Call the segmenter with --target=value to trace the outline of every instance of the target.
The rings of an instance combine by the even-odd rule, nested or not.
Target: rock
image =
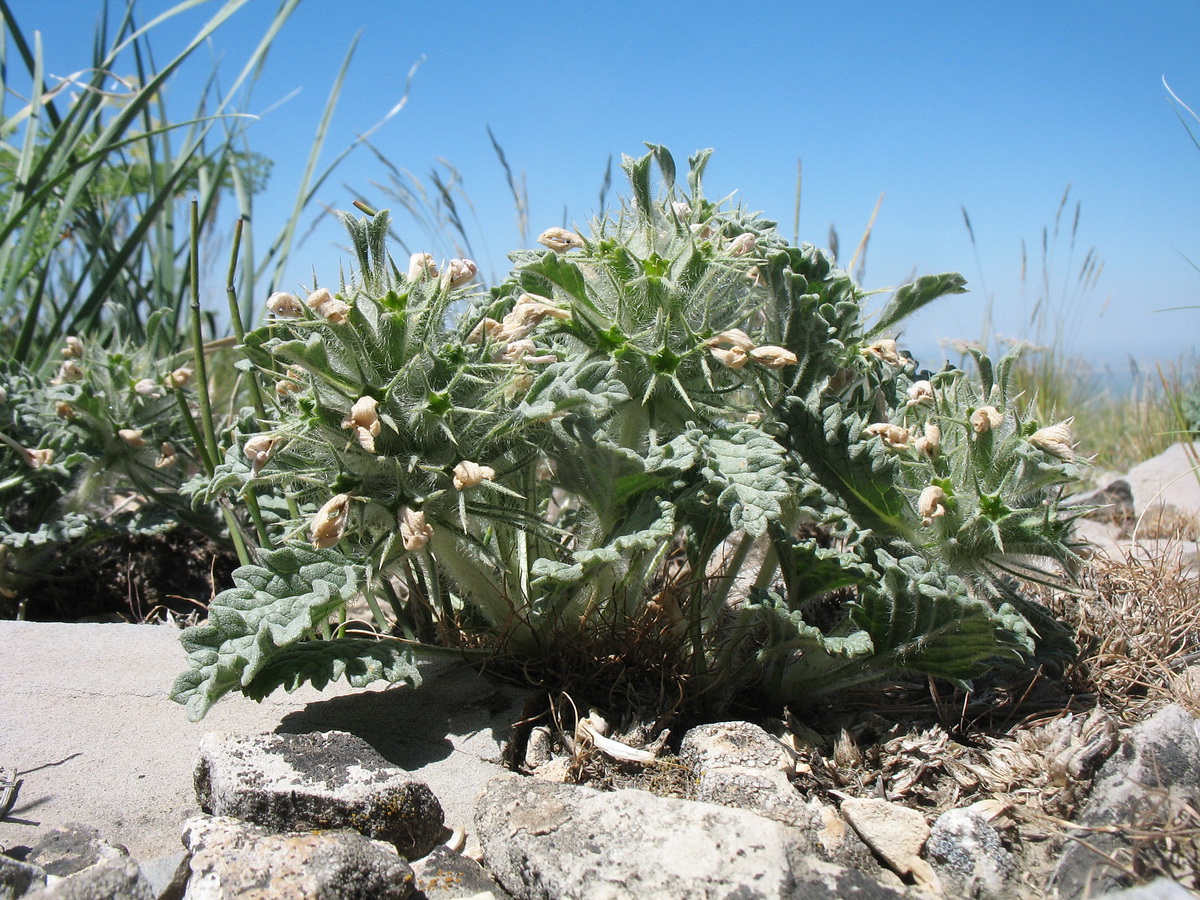
[[[1200,516],[1200,484],[1193,471],[1195,467],[1191,459],[1189,445],[1181,442],[1172,446],[1157,456],[1141,463],[1130,470],[1125,479],[1131,488],[1135,511],[1139,517],[1156,507],[1172,508],[1182,515],[1194,519]]]
[[[1132,523],[1136,516],[1134,498],[1130,483],[1122,477],[1110,481],[1103,487],[1083,494],[1071,496],[1064,501],[1064,505],[1075,506],[1090,506],[1095,508],[1085,514],[1084,518],[1095,522],[1111,524],[1122,527]]]
[[[803,852],[806,840],[798,830],[743,810],[707,803],[664,798],[637,789],[603,793],[586,788],[528,778],[493,780],[478,801],[476,823],[488,867],[506,891],[524,900],[653,900],[684,897],[797,898],[898,898],[906,895],[882,885],[856,871],[825,862]]]
[[[0,853],[0,900],[13,900],[46,883],[46,872],[40,867]]]
[[[1171,879],[1163,877],[1142,885],[1100,895],[1093,896],[1090,900],[1194,900],[1195,895]]]
[[[793,753],[759,726],[742,721],[701,725],[689,730],[681,742],[680,759],[694,771],[696,779],[696,800],[745,809],[799,829],[809,837],[809,849],[828,861],[867,870],[878,868],[869,850],[835,809],[815,799],[804,800],[788,779],[795,770]]]
[[[97,829],[78,823],[69,823],[46,832],[34,843],[25,857],[25,862],[38,866],[49,876],[65,877],[103,861],[120,859],[129,855],[124,845],[110,843],[101,837]]]
[[[247,736],[209,733],[202,739],[195,774],[196,794],[202,810],[214,815],[236,817],[278,831],[353,828],[368,836],[392,842],[403,856],[411,860],[426,855],[440,839],[443,823],[442,806],[425,783],[412,780],[407,772],[391,765],[361,738],[341,732],[292,735],[282,734]]]
[[[552,758],[553,744],[551,732],[547,726],[536,726],[530,731],[523,763],[531,771],[549,762]]]
[[[156,900],[180,900],[184,895],[190,870],[189,863],[189,855],[183,851],[173,854],[159,857],[139,863],[142,873]]]
[[[440,845],[427,856],[412,863],[416,890],[415,897],[424,900],[459,900],[463,898],[472,898],[500,900],[509,896],[478,862]]]
[[[931,869],[921,855],[931,831],[923,815],[919,812],[882,799],[866,798],[847,798],[842,803],[840,811],[863,840],[894,872],[902,877],[911,875],[924,884],[931,885],[936,883]]]
[[[213,900],[249,896],[264,900],[318,896],[324,900],[403,900],[413,891],[413,872],[391,843],[369,838],[353,830],[269,833],[265,828],[226,817],[196,817],[184,825],[183,841],[190,852],[190,878],[184,900]]]
[[[152,890],[142,876],[138,864],[129,857],[117,857],[103,860],[63,878],[53,879],[44,887],[25,895],[24,900],[156,900]]]
[[[1196,720],[1180,705],[1170,705],[1129,731],[1119,748],[1101,768],[1089,797],[1076,823],[1087,828],[1133,823],[1148,816],[1163,815],[1171,802],[1196,804],[1200,799],[1200,743]],[[1055,871],[1053,882],[1060,896],[1068,900],[1115,890],[1128,886],[1127,875],[1107,864],[1099,854],[1118,857],[1129,852],[1130,840],[1118,829],[1112,832],[1086,830],[1079,835],[1093,850],[1076,841],[1068,841]]]
[[[983,815],[968,809],[954,809],[943,814],[935,821],[926,844],[926,857],[948,895],[965,900],[1000,900],[1013,894],[1017,868],[1015,857],[1003,846],[998,834]]]

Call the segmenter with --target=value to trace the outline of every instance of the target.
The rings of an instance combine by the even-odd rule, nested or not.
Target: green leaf
[[[791,488],[785,476],[786,452],[776,441],[751,426],[742,424],[733,427],[727,435],[705,439],[702,444],[706,459],[702,472],[709,481],[722,487],[718,500],[721,507],[729,511],[731,525],[754,537],[765,533],[769,524],[781,517],[783,505],[791,495]]]
[[[259,702],[282,686],[289,693],[307,682],[320,691],[330,682],[343,678],[353,687],[362,687],[381,680],[391,684],[405,682],[416,688],[422,681],[411,649],[394,642],[365,639],[339,639],[335,640],[310,640],[292,646],[276,654],[243,689],[243,694]]]
[[[925,275],[898,289],[880,313],[878,320],[866,336],[868,341],[882,334],[930,302],[946,295],[966,292],[966,280],[962,275],[955,273],[945,273],[937,275]]]
[[[208,623],[184,629],[180,638],[187,654],[188,669],[177,678],[170,698],[187,706],[189,720],[198,721],[220,697],[232,690],[245,690],[281,652],[300,643],[355,595],[364,578],[364,567],[350,563],[334,549],[319,550],[298,542],[270,551],[262,551],[260,564],[240,567],[232,574],[236,586],[219,594],[209,608]],[[274,678],[283,684],[279,668]]]

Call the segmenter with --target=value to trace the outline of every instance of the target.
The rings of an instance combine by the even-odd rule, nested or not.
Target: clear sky
[[[1200,154],[1174,113],[1163,80],[1200,113],[1200,4],[1199,0],[1003,2],[650,2],[402,2],[398,0],[301,0],[250,99],[249,110],[264,114],[250,132],[251,146],[277,161],[268,192],[256,202],[255,229],[273,234],[286,217],[324,102],[348,45],[361,34],[329,140],[326,159],[386,114],[403,95],[407,72],[420,60],[406,107],[376,132],[373,141],[394,165],[425,180],[442,158],[458,169],[475,213],[464,213],[483,271],[502,275],[505,251],[519,245],[514,206],[486,129],[490,126],[515,172],[528,180],[530,240],[550,224],[585,223],[595,211],[607,159],[644,153],[643,140],[666,144],[681,164],[696,148],[715,148],[705,185],[710,196],[733,193],[792,232],[798,159],[804,164],[799,238],[824,246],[835,224],[846,263],[883,193],[866,260],[864,287],[894,287],[914,273],[961,270],[974,292],[947,300],[911,322],[902,341],[931,363],[940,338],[979,338],[989,298],[996,332],[1034,337],[1026,324],[1042,287],[1042,229],[1053,228],[1061,197],[1071,187],[1049,269],[1052,322],[1063,323],[1068,349],[1101,362],[1171,360],[1196,350],[1200,310],[1156,312],[1199,302],[1200,232]],[[51,74],[66,74],[86,66],[99,5],[73,0],[9,0],[25,30],[42,30]],[[173,88],[173,100],[185,106],[214,56],[232,73],[245,59],[277,4],[271,0],[250,0]],[[385,207],[386,167],[360,147],[319,193],[320,203],[347,209],[356,191]],[[299,252],[288,282],[337,278],[339,227],[319,224]],[[155,44],[160,63],[219,6],[208,2],[163,30]],[[1076,291],[1079,268],[1091,249],[1104,265],[1094,290]],[[431,243],[415,223],[400,221],[400,231],[414,250]],[[174,4],[141,0],[142,20]],[[970,214],[979,256],[964,227],[962,207]],[[1021,284],[1022,240],[1027,247],[1027,278]],[[1079,213],[1074,249],[1069,246],[1077,202]],[[614,189],[624,184],[615,164]]]

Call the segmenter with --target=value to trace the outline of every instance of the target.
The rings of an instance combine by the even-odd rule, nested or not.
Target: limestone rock
[[[1017,869],[1015,858],[1003,845],[997,832],[982,815],[969,809],[954,809],[943,814],[935,821],[926,844],[926,859],[932,866],[947,894],[965,900],[1002,900],[1012,895]]]
[[[182,850],[176,853],[140,862],[141,873],[149,885],[156,900],[179,900],[183,897],[190,872],[188,854]]]
[[[1095,896],[1090,900],[1194,900],[1195,895],[1171,879],[1164,877],[1139,886]]]
[[[933,882],[932,873],[921,854],[931,831],[923,815],[919,812],[882,799],[866,798],[847,798],[842,803],[841,812],[866,843],[894,871],[901,876],[912,875],[925,884]]]
[[[65,877],[51,880],[46,886],[25,895],[24,900],[155,900],[155,896],[147,882],[143,879],[138,863],[127,856],[105,859]]]
[[[46,874],[42,868],[0,853],[0,900],[13,900],[46,883]]]
[[[815,799],[804,800],[791,783],[788,776],[794,772],[794,758],[790,750],[759,726],[742,720],[698,726],[689,730],[681,743],[680,759],[696,773],[696,800],[745,809],[799,829],[808,837],[810,850],[828,861],[869,871],[878,867],[868,848],[835,810]]]
[[[1140,818],[1162,814],[1171,802],[1200,803],[1200,740],[1195,719],[1180,705],[1172,705],[1163,709],[1150,719],[1138,724],[1126,734],[1121,746],[1101,768],[1087,802],[1077,820],[1077,824],[1090,828],[1136,822]],[[1114,833],[1090,831],[1082,835],[1095,850],[1090,850],[1076,841],[1067,841],[1054,876],[1054,887],[1065,900],[1117,890],[1129,885],[1122,872],[1104,863],[1097,852],[1117,857],[1128,849],[1129,840],[1119,829]]]
[[[526,778],[494,780],[478,800],[476,822],[487,865],[506,891],[523,900],[663,900],[682,897],[806,898],[897,898],[906,896],[857,872],[804,854],[805,839],[796,829],[743,810],[713,804],[665,798],[634,789],[603,793],[586,788]]]
[[[210,814],[244,819],[276,831],[352,828],[370,837],[392,842],[403,856],[413,859],[426,855],[439,841],[444,819],[440,803],[426,784],[412,780],[408,773],[387,763],[366,741],[341,731],[298,735],[280,734],[249,736],[208,733],[202,740],[194,778],[197,797],[202,809]]]
[[[105,860],[115,860],[129,856],[126,848],[119,844],[114,844],[102,838],[98,829],[78,823],[70,823],[47,831],[34,843],[25,857],[25,862],[38,866],[49,876],[66,877]]]
[[[319,897],[325,900],[404,900],[413,890],[413,871],[390,843],[371,839],[353,830],[269,833],[265,828],[226,817],[196,817],[184,825],[183,841],[191,854],[189,880],[185,900],[222,900],[253,895],[258,900],[282,900],[299,897]]]
[[[431,900],[465,900],[469,898],[500,900],[509,896],[483,868],[478,862],[453,851],[440,844],[429,855],[412,863],[418,896]]]
[[[1195,518],[1200,515],[1200,484],[1192,471],[1194,467],[1187,444],[1181,442],[1172,446],[1157,456],[1139,464],[1129,471],[1125,479],[1131,488],[1136,513],[1140,516],[1157,507],[1169,507],[1175,509],[1179,514]]]

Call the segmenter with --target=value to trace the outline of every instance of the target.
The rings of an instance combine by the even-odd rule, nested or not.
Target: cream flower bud
[[[729,243],[728,252],[734,256],[745,256],[754,252],[757,242],[756,237],[753,233],[747,232],[737,236]]]
[[[255,435],[247,441],[244,447],[244,454],[250,462],[252,474],[257,475],[269,459],[278,439],[274,435]]]
[[[727,344],[746,353],[754,349],[755,345],[752,339],[743,331],[739,329],[729,329],[715,335],[706,342],[710,348]]]
[[[943,489],[935,485],[930,485],[921,492],[918,499],[918,513],[922,518],[923,524],[927,526],[931,525],[934,519],[945,515],[946,509],[944,503],[946,495]]]
[[[374,438],[381,433],[381,425],[377,412],[378,402],[374,397],[364,396],[356,400],[351,409],[349,416],[343,420],[341,427],[354,430],[357,441],[364,450],[371,453],[375,453],[375,445]]]
[[[428,278],[437,278],[439,273],[436,264],[432,255],[425,252],[415,252],[410,257],[406,280],[413,282]]]
[[[73,406],[69,403],[64,401],[58,401],[55,406],[56,413],[60,418],[69,419],[76,417],[77,413]]]
[[[25,451],[27,463],[33,468],[36,469],[49,464],[53,461],[54,455],[54,450],[49,447],[44,449],[30,449]]]
[[[177,453],[172,443],[168,442],[162,442],[160,449],[160,455],[155,463],[155,468],[164,468],[173,465],[177,462]]]
[[[72,359],[67,359],[60,366],[57,375],[49,382],[54,385],[78,381],[84,377],[84,373],[81,367]]]
[[[134,449],[140,449],[145,446],[146,442],[143,437],[143,429],[136,429],[127,428],[118,430],[118,436],[130,447]]]
[[[328,289],[322,288],[311,292],[306,301],[307,305],[332,324],[343,324],[347,321],[350,308],[344,301],[333,297]]]
[[[399,521],[401,536],[405,550],[412,551],[425,547],[433,534],[433,529],[425,520],[424,512],[413,510],[406,506],[400,512]]]
[[[871,357],[892,366],[900,368],[906,364],[905,358],[900,355],[897,349],[897,342],[893,339],[881,339],[867,346],[863,350],[864,355]]]
[[[272,293],[267,300],[267,308],[270,313],[282,318],[298,318],[303,316],[303,307],[297,297],[293,293],[279,291]]]
[[[584,247],[584,242],[581,236],[576,233],[563,228],[553,227],[544,231],[537,239],[539,243],[558,253],[564,253],[572,249]]]
[[[911,407],[920,404],[929,404],[935,400],[932,386],[930,382],[926,380],[920,380],[915,382],[908,388],[907,392],[909,399],[906,406]]]
[[[693,211],[692,207],[685,201],[680,200],[672,201],[671,206],[673,211],[678,218],[685,219],[691,216]]]
[[[450,260],[442,276],[444,285],[453,288],[461,287],[474,279],[478,272],[477,264],[471,260],[454,258]]]
[[[315,515],[311,521],[310,528],[311,541],[314,547],[323,549],[335,546],[340,541],[346,526],[349,512],[350,496],[346,494],[338,494],[329,499]]]
[[[1029,436],[1029,442],[1044,451],[1068,461],[1073,461],[1075,457],[1074,448],[1072,442],[1071,425],[1073,421],[1073,416],[1059,423],[1039,429]]]
[[[768,346],[757,347],[750,351],[750,356],[752,360],[768,368],[777,369],[797,365],[798,359],[794,353],[782,347],[767,345]]]
[[[60,351],[63,356],[69,358],[82,358],[84,355],[84,348],[80,339],[74,336],[70,336],[65,339],[66,346]]]
[[[152,379],[144,378],[135,383],[134,388],[135,393],[148,398],[156,398],[161,396],[157,390],[157,385]]]
[[[181,388],[187,385],[190,381],[193,374],[193,369],[186,367],[181,367],[174,370],[164,377],[164,382],[168,387],[175,388]]]
[[[726,349],[714,346],[710,346],[710,353],[719,361],[727,367],[738,370],[743,369],[749,359],[747,351],[737,346]]]
[[[939,426],[933,423],[927,423],[922,434],[915,438],[913,443],[918,451],[931,458],[935,457],[939,453],[941,435]]]
[[[994,406],[984,406],[975,410],[970,417],[970,422],[976,434],[985,434],[997,428],[1002,424],[1004,417]]]
[[[483,481],[494,481],[495,473],[493,468],[470,461],[464,460],[453,468],[453,484],[456,489],[461,491],[479,484]]]

